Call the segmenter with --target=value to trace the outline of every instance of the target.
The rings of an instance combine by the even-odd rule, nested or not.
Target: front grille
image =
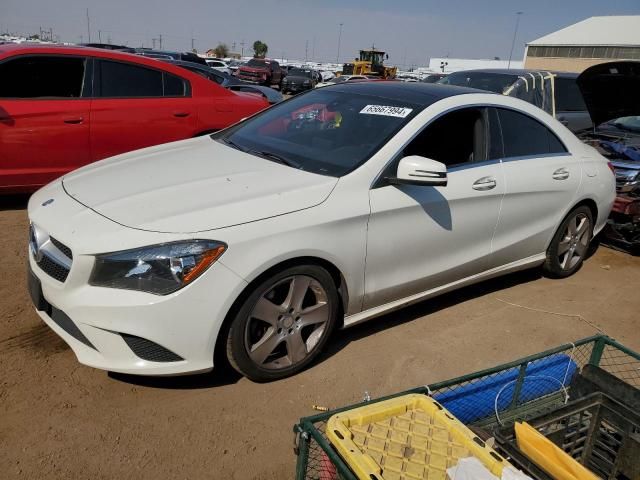
[[[72,263],[73,255],[71,249],[58,240],[50,236],[44,231],[38,227],[32,224],[29,230],[29,239],[30,249],[34,259],[39,268],[43,270],[48,275],[60,282],[65,282],[70,271]]]
[[[97,351],[95,347],[80,330],[74,322],[62,311],[52,306],[50,308],[50,315],[51,319],[67,333],[77,340],[89,347]]]
[[[183,358],[169,350],[149,340],[137,336],[121,333],[123,339],[136,356],[145,360],[157,362],[173,362],[183,360]]]
[[[50,237],[50,241],[65,255],[70,259],[73,259],[73,255],[71,249],[58,240],[52,237]]]
[[[41,259],[37,264],[43,271],[53,278],[61,282],[65,282],[70,270],[66,267],[58,263],[45,254],[43,254]]]

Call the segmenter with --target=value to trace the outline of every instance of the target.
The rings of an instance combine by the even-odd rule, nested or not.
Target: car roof
[[[493,69],[479,69],[461,70],[454,72],[450,72],[449,74],[465,73],[470,72],[486,73],[495,74],[509,74],[515,76],[520,76],[533,73],[552,73],[561,77],[566,78],[577,78],[578,74],[577,73],[548,70],[519,69],[499,69],[495,68]]]
[[[209,81],[196,73],[162,60],[137,54],[90,47],[71,45],[43,44],[2,44],[0,47],[0,59],[7,56],[35,54],[33,55],[72,55],[87,56],[115,60],[143,65],[153,68],[163,70],[187,78],[192,82],[207,82]]]
[[[458,95],[475,93],[488,94],[486,91],[464,87],[438,84],[414,83],[391,81],[376,81],[368,82],[339,83],[326,88],[336,91],[342,91],[354,94],[358,94],[374,96],[412,103],[418,105],[426,106],[445,98]]]

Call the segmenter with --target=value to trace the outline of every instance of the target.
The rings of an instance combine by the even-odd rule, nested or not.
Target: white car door
[[[364,310],[444,285],[481,272],[491,268],[491,242],[497,222],[505,186],[500,161],[491,142],[492,135],[487,108],[463,108],[446,114],[433,121],[412,140],[385,171],[382,176],[394,175],[398,160],[403,156],[418,155],[445,163],[448,167],[448,185],[443,187],[408,185],[394,185],[379,179],[370,191],[371,214],[368,227]]]
[[[493,241],[495,261],[501,265],[507,264],[544,253],[563,216],[572,205],[581,181],[582,171],[580,158],[571,154],[559,138],[545,125],[538,119],[513,110],[496,108],[500,122],[504,148],[503,169],[506,182],[506,188],[499,222]]]

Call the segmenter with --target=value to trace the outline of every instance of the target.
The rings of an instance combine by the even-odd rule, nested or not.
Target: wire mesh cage
[[[430,395],[470,428],[488,437],[495,430],[511,425],[516,421],[526,420],[554,411],[566,404],[574,396],[584,395],[574,385],[573,380],[588,365],[598,367],[634,389],[640,388],[640,354],[628,349],[607,336],[597,335],[508,363],[453,379],[419,387],[392,395],[303,418],[294,426],[295,442],[294,450],[297,455],[296,480],[356,480],[355,476],[330,444],[325,433],[327,421],[334,414],[368,404],[411,393]]]

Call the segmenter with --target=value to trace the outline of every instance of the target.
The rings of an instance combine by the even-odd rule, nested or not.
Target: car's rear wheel
[[[580,206],[569,213],[554,236],[548,248],[543,270],[547,275],[557,278],[562,278],[570,276],[580,268],[584,260],[588,256],[589,248],[593,233],[593,221],[592,214],[589,208],[585,206]]]
[[[332,277],[324,268],[312,265],[288,268],[271,276],[256,286],[243,303],[232,321],[227,338],[227,354],[230,364],[243,375],[255,381],[268,381],[283,378],[299,372],[311,363],[325,345],[337,320],[339,296]]]

